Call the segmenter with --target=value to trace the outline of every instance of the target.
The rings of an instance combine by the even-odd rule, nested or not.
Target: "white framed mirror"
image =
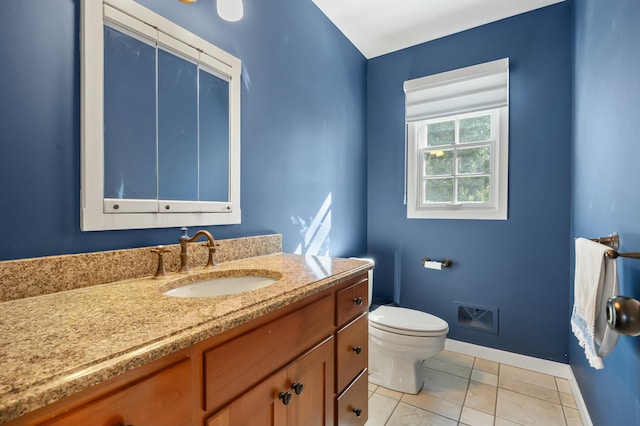
[[[201,226],[240,223],[240,60],[161,16],[130,0],[81,1],[81,84],[82,94],[81,141],[82,155],[81,198],[81,227],[83,231],[169,227],[193,225]]]

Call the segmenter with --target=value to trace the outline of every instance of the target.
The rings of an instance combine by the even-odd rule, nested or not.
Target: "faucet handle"
[[[158,256],[158,263],[156,272],[154,276],[154,278],[160,277],[166,275],[163,258],[164,253],[168,252],[170,250],[162,245],[160,245],[156,247],[158,248],[152,248],[150,251],[157,254]]]
[[[179,240],[187,240],[190,238],[188,234],[188,228],[186,227],[181,227],[180,230],[182,233],[182,234],[179,238]]]

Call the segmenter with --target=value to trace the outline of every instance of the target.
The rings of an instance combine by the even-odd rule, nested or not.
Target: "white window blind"
[[[407,123],[413,122],[456,114],[460,114],[508,106],[509,62],[508,58],[507,58],[406,81],[404,85],[406,104],[406,119]]]

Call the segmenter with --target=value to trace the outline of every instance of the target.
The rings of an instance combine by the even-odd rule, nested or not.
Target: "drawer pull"
[[[288,405],[291,401],[292,398],[292,394],[291,393],[287,391],[288,392],[280,392],[279,397],[280,401],[281,399],[284,405]]]
[[[358,408],[356,408],[352,410],[353,412],[358,418],[361,417],[362,413],[362,409]]]
[[[362,352],[362,347],[360,346],[356,346],[352,348],[354,349],[352,350],[357,354],[355,355],[360,355]]]
[[[358,298],[353,298],[353,302],[354,304],[359,306],[362,305],[363,301],[363,298],[361,297],[356,297]]]
[[[303,391],[304,389],[304,385],[301,383],[293,383],[291,387],[294,391],[296,395],[300,395]]]

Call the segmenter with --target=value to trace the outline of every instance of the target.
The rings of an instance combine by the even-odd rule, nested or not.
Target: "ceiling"
[[[321,10],[363,54],[367,58],[371,58],[412,46],[525,12],[560,2],[565,0],[312,0]]]

